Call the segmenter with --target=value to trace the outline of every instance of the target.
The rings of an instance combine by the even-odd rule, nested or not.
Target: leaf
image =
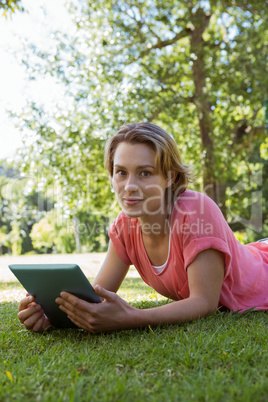
[[[6,374],[10,381],[13,382],[13,378],[11,373],[9,372],[11,371],[6,370]]]

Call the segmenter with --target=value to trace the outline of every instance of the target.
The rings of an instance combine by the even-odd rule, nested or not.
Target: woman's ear
[[[173,171],[169,171],[167,177],[167,179],[166,188],[170,188],[174,182],[177,176],[177,172]]]

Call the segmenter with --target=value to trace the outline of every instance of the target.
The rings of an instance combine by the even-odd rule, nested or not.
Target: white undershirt
[[[163,265],[159,266],[153,266],[152,264],[152,268],[154,269],[154,272],[158,274],[162,272],[164,269],[167,263],[167,260]]]
[[[154,270],[154,272],[158,274],[162,272],[167,264],[169,258],[170,246],[170,234],[169,237],[169,245],[168,256],[166,261],[163,265],[159,266],[156,266],[152,265],[152,267]]]
[[[166,262],[162,265],[160,266],[156,266],[152,265],[152,269],[153,268],[155,273],[160,274],[164,269],[167,264],[169,258],[170,248],[171,229],[170,228],[169,239],[169,245],[168,256]],[[170,222],[171,222],[176,201],[175,202],[175,203],[174,203],[171,215],[171,219]]]

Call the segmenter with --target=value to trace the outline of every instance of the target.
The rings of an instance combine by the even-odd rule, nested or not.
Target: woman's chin
[[[141,216],[141,213],[139,213],[136,211],[131,211],[127,209],[123,208],[122,209],[126,216],[128,216],[130,218],[137,218]]]
[[[137,209],[123,205],[121,205],[122,210],[125,214],[127,216],[131,218],[137,218],[141,216],[142,212],[140,209],[136,208]]]

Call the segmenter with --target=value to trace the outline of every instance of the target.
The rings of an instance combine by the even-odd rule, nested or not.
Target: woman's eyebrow
[[[148,164],[144,165],[137,166],[137,169],[141,169],[150,168],[155,169],[155,166]],[[127,168],[123,166],[118,164],[115,164],[114,167],[122,169],[126,169]]]

